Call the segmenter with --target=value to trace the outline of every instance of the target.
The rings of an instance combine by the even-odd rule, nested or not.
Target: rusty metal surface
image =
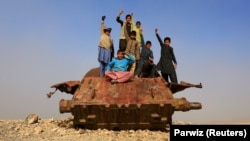
[[[201,102],[189,102],[185,97],[177,98],[172,95],[188,88],[202,88],[202,84],[194,84],[182,81],[178,84],[174,83],[168,83],[160,76],[153,78],[145,78],[131,79],[129,82],[112,84],[104,78],[99,77],[99,68],[93,68],[85,74],[81,81],[68,81],[52,85],[51,88],[55,88],[55,91],[47,94],[49,98],[58,90],[72,95],[72,99],[65,100],[61,99],[59,103],[59,109],[60,113],[71,113],[74,117],[74,125],[77,127],[82,127],[90,129],[95,129],[102,128],[114,130],[115,129],[140,129],[161,130],[165,130],[167,125],[172,123],[172,117],[175,111],[180,111],[185,112],[191,110],[198,110],[202,108]]]
[[[161,78],[151,78],[133,79],[126,83],[122,83],[112,84],[109,82],[107,82],[105,78],[95,77],[85,77],[79,89],[75,93],[72,100],[60,100],[60,113],[71,112],[74,117],[74,124],[84,126],[85,128],[92,129],[102,128],[111,129],[162,129],[166,128],[166,125],[172,121],[171,117],[174,111],[174,107],[172,105],[174,101],[173,97],[169,91],[166,87],[164,80]]]
[[[202,108],[202,107],[201,103],[197,102],[190,102],[187,100],[185,100],[187,99],[183,97],[181,98],[176,98],[174,99],[174,103],[173,105],[175,109],[175,111],[181,111],[185,112],[191,110],[198,110]]]
[[[74,117],[74,124],[77,126],[81,126],[90,129],[106,128],[107,129],[139,129],[162,130],[166,128],[167,124],[171,124],[174,111],[186,111],[198,109],[201,109],[201,104],[198,102],[190,102],[185,99],[187,98],[174,98],[171,89],[176,91],[184,90],[185,88],[196,87],[198,86],[184,82],[180,84],[176,84],[168,85],[162,77],[131,79],[129,82],[123,83],[112,84],[104,78],[98,77],[84,77],[78,88],[75,92],[71,100],[66,100],[62,99],[59,104],[60,106],[60,113],[71,113]]]
[[[78,87],[79,87],[81,82],[79,81],[68,81],[60,83],[50,86],[52,87],[50,88],[55,88],[55,90],[51,92],[48,93],[47,96],[49,98],[58,90],[62,92],[69,93],[67,94],[71,94],[73,95]]]
[[[187,88],[193,87],[198,88],[202,88],[202,84],[201,83],[199,84],[193,84],[186,82],[182,81],[178,84],[174,83],[167,83],[167,87],[170,89],[173,94],[177,92],[182,91]]]
[[[93,68],[88,71],[84,76],[83,78],[88,77],[99,77],[100,75],[100,71],[99,67],[95,67],[97,68]]]
[[[86,77],[82,83],[80,87],[76,92],[73,97],[73,101],[90,102],[104,103],[111,104],[111,103],[118,104],[129,104],[136,103],[134,104],[143,103],[153,103],[157,101],[158,105],[160,103],[165,103],[173,99],[173,97],[169,89],[166,89],[165,81],[160,77],[156,78],[150,78],[132,79],[128,82],[126,83],[122,83],[112,84],[109,82],[107,82],[105,78],[95,77]]]

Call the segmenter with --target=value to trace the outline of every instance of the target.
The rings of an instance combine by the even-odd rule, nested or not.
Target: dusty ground
[[[73,128],[72,118],[65,118],[63,119],[40,119],[34,123],[29,122],[27,119],[23,120],[0,120],[0,141],[58,141],[153,141],[151,140],[158,141],[169,141],[169,133],[160,131],[139,130],[135,131],[133,130],[113,131],[102,129],[104,130],[97,130],[77,129]]]
[[[169,131],[160,131],[138,130],[130,130],[114,131],[103,129],[94,130],[82,129],[75,129],[73,126],[73,119],[72,117],[60,119],[39,119],[37,114],[29,116],[23,120],[0,120],[0,141],[169,141]],[[245,124],[250,125],[250,121],[242,122],[230,121],[232,122],[215,122],[209,124]],[[187,123],[180,121],[174,121],[173,124],[177,124],[182,125],[190,124],[192,123]]]

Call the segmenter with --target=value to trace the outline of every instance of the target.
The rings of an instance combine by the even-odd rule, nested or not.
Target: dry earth
[[[75,129],[73,126],[73,117],[58,119],[39,119],[38,114],[29,114],[26,119],[22,120],[0,120],[0,141],[101,141],[159,141],[169,141],[169,131],[161,131],[139,130],[127,130],[115,131],[103,129],[94,130],[82,129]],[[242,122],[230,121],[232,122],[215,122],[209,124],[245,124],[250,125],[250,121]],[[174,121],[173,124],[177,124],[182,125],[190,124],[192,123],[187,123],[180,121]]]
[[[0,120],[0,141],[101,141],[153,141],[151,140],[158,141],[169,141],[169,132],[158,131],[140,130],[132,130],[112,131],[104,129],[93,130],[83,129],[77,129],[73,128],[73,124],[72,117],[61,119],[39,119],[37,114],[30,115],[24,120]]]

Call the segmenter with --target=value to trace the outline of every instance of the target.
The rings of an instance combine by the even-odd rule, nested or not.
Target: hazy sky
[[[145,40],[151,40],[156,64],[160,56],[160,47],[153,30],[158,27],[161,38],[170,36],[178,64],[177,69],[177,76],[179,81],[185,81],[196,84],[203,83],[203,89],[191,88],[175,94],[176,98],[185,97],[190,101],[202,103],[203,108],[199,110],[194,110],[187,112],[174,112],[173,120],[189,121],[195,123],[205,123],[213,121],[250,120],[250,114],[249,110],[250,104],[250,61],[250,1],[246,0],[151,0],[144,1],[126,0],[29,0],[0,0],[0,86],[1,90],[0,107],[0,119],[25,119],[28,114],[36,113],[42,118],[50,118],[67,117],[72,114],[59,114],[59,99],[71,99],[70,95],[58,92],[49,100],[45,94],[54,90],[49,87],[54,84],[70,80],[80,80],[89,69],[99,66],[97,59],[97,47],[100,36],[100,20],[102,15],[106,15],[106,25],[113,29],[111,34],[114,40],[115,50],[117,50],[120,30],[120,26],[115,20],[119,10],[123,8],[124,14],[120,17],[125,20],[125,15],[133,12],[136,21],[141,20]]]

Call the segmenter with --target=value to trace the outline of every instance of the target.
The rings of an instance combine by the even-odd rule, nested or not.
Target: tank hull
[[[177,92],[178,90],[182,90],[189,87],[194,87],[190,85],[180,85],[182,84],[174,85],[175,84],[170,85],[164,81],[163,77],[149,78],[145,78],[131,79],[129,82],[123,83],[112,84],[104,78],[98,77],[84,77],[79,86],[75,91],[71,100],[66,100],[62,99],[59,104],[60,106],[60,113],[71,113],[74,117],[74,125],[77,127],[81,127],[89,129],[108,129],[113,130],[136,129],[165,130],[168,124],[172,124],[172,116],[175,111],[187,111],[191,109],[200,109],[201,105],[197,107],[192,107],[192,103],[188,102],[185,98],[174,98],[170,86]]]

